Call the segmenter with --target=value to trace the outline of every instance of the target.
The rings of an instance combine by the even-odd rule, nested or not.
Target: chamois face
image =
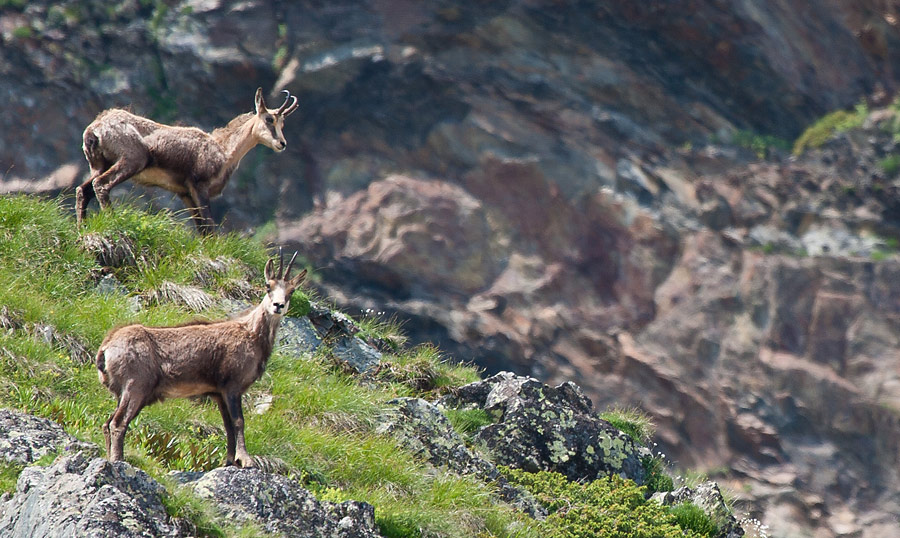
[[[286,141],[282,132],[285,116],[292,112],[294,107],[289,112],[284,105],[278,109],[267,109],[261,88],[257,90],[255,102],[256,110],[253,131],[258,142],[278,152],[284,151],[286,147]]]
[[[290,300],[293,293],[306,276],[306,269],[293,278],[289,278],[290,269],[294,259],[292,259],[282,279],[281,273],[283,266],[279,267],[279,274],[276,275],[274,271],[274,260],[270,259],[265,267],[266,285],[266,294],[262,301],[267,314],[280,316],[285,314],[289,307]]]

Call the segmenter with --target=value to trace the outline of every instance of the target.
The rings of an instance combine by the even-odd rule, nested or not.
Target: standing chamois
[[[110,109],[100,113],[83,133],[83,150],[91,170],[90,178],[76,189],[76,217],[79,225],[85,217],[87,205],[94,196],[102,208],[110,207],[109,190],[130,178],[141,185],[161,187],[178,195],[191,212],[192,219],[202,235],[212,233],[214,225],[208,200],[220,194],[244,155],[259,143],[280,153],[287,147],[282,131],[284,119],[298,107],[297,99],[284,89],[285,101],[278,109],[267,109],[260,87],[255,94],[255,111],[239,115],[223,127],[207,133],[197,128],[164,125],[121,109]]]
[[[266,293],[259,305],[229,320],[214,322],[197,321],[174,327],[148,327],[138,324],[123,326],[110,331],[99,348],[96,359],[100,382],[110,390],[117,399],[117,407],[103,427],[109,461],[123,460],[124,437],[130,423],[146,405],[168,398],[207,395],[217,403],[223,419],[227,439],[226,464],[247,467],[255,465],[245,448],[244,427],[241,399],[246,390],[262,376],[271,353],[280,322],[289,305],[292,294],[306,276],[306,269],[291,279],[290,272],[296,255],[296,251],[284,273],[282,254],[277,275],[273,272],[274,260],[270,258],[265,267]]]

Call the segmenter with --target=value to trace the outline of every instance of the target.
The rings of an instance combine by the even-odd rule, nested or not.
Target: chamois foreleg
[[[124,460],[124,437],[131,422],[146,404],[146,397],[139,390],[135,390],[134,381],[129,381],[123,390],[116,409],[110,418],[104,426],[104,434],[106,438],[108,460],[113,461],[119,461]]]
[[[226,466],[234,465],[235,459],[235,433],[234,424],[229,410],[222,395],[216,393],[211,395],[212,398],[217,404],[222,417],[226,434]]]
[[[199,232],[203,235],[209,235],[213,233],[215,228],[215,223],[212,217],[210,206],[210,197],[208,193],[208,189],[192,179],[186,181],[191,204],[192,218]]]
[[[184,194],[179,197],[191,215],[191,219],[198,230],[203,230],[206,226],[206,222],[192,197],[188,194]]]
[[[244,435],[244,421],[242,412],[241,393],[228,393],[224,395],[224,401],[233,426],[235,439],[235,451],[233,463],[238,466],[246,468],[256,466],[246,449]]]

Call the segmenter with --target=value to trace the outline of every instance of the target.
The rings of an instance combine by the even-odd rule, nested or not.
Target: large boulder
[[[216,504],[225,519],[235,521],[255,522],[267,532],[299,538],[375,538],[381,535],[376,530],[374,518],[374,508],[367,503],[352,501],[333,503],[316,500],[314,495],[295,481],[279,475],[271,474],[255,469],[242,469],[235,467],[223,467],[204,473],[178,473],[175,477],[198,496],[211,500]]]
[[[190,524],[169,518],[161,499],[165,492],[162,486],[142,471],[124,462],[111,463],[102,459],[89,459],[79,452],[59,459],[49,467],[32,466],[24,469],[19,478],[15,495],[3,505],[0,515],[0,535],[10,538],[103,538],[174,537],[189,536]]]
[[[466,385],[453,394],[443,398],[441,404],[448,407],[462,407],[473,406],[482,408],[495,417],[498,422],[482,427],[475,436],[475,441],[486,447],[495,463],[534,472],[543,470],[559,472],[572,480],[592,480],[614,473],[643,485],[647,479],[642,460],[651,453],[631,438],[594,414],[591,402],[574,383],[567,382],[555,387],[550,387],[532,378],[502,372],[485,380]]]

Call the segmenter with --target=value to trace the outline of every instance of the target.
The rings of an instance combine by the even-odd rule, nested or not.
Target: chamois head
[[[286,147],[286,141],[282,131],[285,117],[291,114],[298,107],[297,96],[291,96],[289,91],[281,90],[285,94],[285,102],[277,109],[267,109],[263,95],[262,88],[258,88],[255,97],[255,114],[253,132],[260,143],[278,152],[284,151]]]
[[[274,273],[274,259],[269,259],[265,267],[266,289],[267,293],[263,300],[263,305],[269,315],[284,315],[288,309],[290,300],[293,292],[305,278],[307,271],[303,271],[293,278],[289,277],[297,252],[291,258],[286,271],[283,270],[283,253],[279,248],[279,264],[278,273]]]

